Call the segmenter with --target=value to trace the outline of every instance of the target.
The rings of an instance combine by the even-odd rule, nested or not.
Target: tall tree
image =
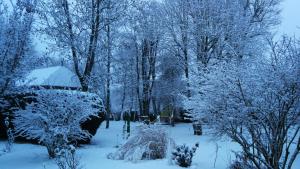
[[[126,15],[129,1],[125,0],[105,0],[103,6],[104,6],[103,13],[104,24],[103,25],[105,37],[104,39],[105,43],[104,47],[105,49],[105,54],[102,55],[106,56],[106,60],[106,65],[105,63],[106,71],[106,82],[105,86],[106,90],[105,94],[106,110],[107,114],[106,115],[106,128],[109,128],[109,119],[111,115],[111,92],[112,74],[111,70],[112,66],[113,56],[113,47],[115,47],[117,42],[116,43],[117,36],[119,32],[118,28],[124,17],[123,15]]]
[[[136,46],[139,52],[137,54],[136,63],[137,75],[139,86],[137,86],[137,90],[140,103],[140,111],[142,115],[149,115],[150,112],[151,100],[153,96],[152,93],[154,85],[156,78],[156,69],[158,53],[159,43],[161,39],[163,34],[161,30],[162,23],[158,16],[161,7],[161,3],[154,2],[138,2],[135,6],[136,14],[135,19],[137,19],[137,23],[133,27],[134,31],[136,31]]]
[[[251,59],[237,60],[229,64],[225,63],[219,66],[212,74],[207,86],[202,89],[206,91],[199,105],[206,105],[198,107],[198,111],[206,113],[205,117],[208,123],[214,130],[218,136],[226,135],[241,146],[243,155],[245,166],[255,166],[255,168],[290,169],[294,162],[300,151],[300,126],[299,122],[300,114],[300,85],[299,76],[300,64],[299,42],[285,37],[282,41],[274,43],[270,43],[271,52],[268,58],[259,56],[255,60]]]
[[[194,51],[195,54],[200,67],[205,69],[209,64],[214,63],[218,60],[223,59],[229,59],[233,57],[237,57],[242,58],[246,56],[253,55],[261,44],[262,36],[267,35],[270,30],[271,26],[278,24],[278,15],[279,11],[278,6],[281,0],[251,0],[239,1],[235,0],[229,1],[205,0],[201,1],[195,0],[190,0],[190,13],[193,23],[193,27]],[[249,49],[249,45],[253,46]]]
[[[19,0],[15,2],[17,3],[5,4],[2,0],[0,3],[0,24],[1,22],[0,31],[0,62],[1,66],[0,71],[0,95],[4,94],[15,86],[15,82],[19,80],[24,74],[24,69],[26,66],[25,62],[30,58],[29,56],[30,50],[32,54],[31,41],[30,37],[32,28],[33,20],[33,16],[35,12],[36,2],[35,0],[29,1]],[[10,6],[10,8],[7,7]]]
[[[72,59],[75,72],[79,79],[82,87],[83,92],[89,90],[89,79],[92,73],[95,62],[96,53],[98,46],[99,33],[101,20],[100,21],[101,16],[103,0],[92,0],[86,1],[76,0],[72,1],[64,0],[51,0],[43,2],[41,0],[39,3],[39,13],[42,20],[42,24],[43,32],[45,33],[54,40],[59,48],[63,51],[67,46],[68,52],[66,53],[70,53]]]
[[[189,1],[185,0],[166,0],[164,6],[164,12],[165,16],[167,16],[164,21],[167,32],[167,36],[169,36],[172,42],[170,46],[171,50],[173,50],[173,55],[178,57],[181,58],[185,77],[187,82],[187,97],[191,97],[191,92],[189,88],[190,86],[190,73],[189,64],[190,56],[189,52],[190,42],[190,29],[191,23],[189,13]]]

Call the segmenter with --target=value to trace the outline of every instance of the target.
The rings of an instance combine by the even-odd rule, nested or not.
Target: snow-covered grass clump
[[[130,137],[128,141],[123,145],[114,153],[108,154],[108,158],[116,160],[124,160],[131,161],[135,162],[140,160],[144,160],[161,159],[166,157],[167,155],[167,151],[170,146],[174,145],[174,141],[168,137],[166,130],[161,127],[153,125],[142,125],[137,128],[137,132],[134,136]]]

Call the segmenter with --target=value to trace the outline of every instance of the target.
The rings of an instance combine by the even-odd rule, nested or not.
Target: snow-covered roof
[[[36,69],[29,73],[22,84],[24,85],[35,86],[54,86],[69,87],[73,87],[80,88],[81,86],[78,77],[71,71],[67,68],[62,66],[56,66],[54,67],[50,67],[46,68]]]

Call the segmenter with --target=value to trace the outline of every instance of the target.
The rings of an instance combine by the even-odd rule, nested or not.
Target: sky
[[[282,12],[281,16],[282,22],[279,28],[279,32],[278,33],[282,34],[286,34],[292,36],[300,37],[300,0],[284,0],[282,3]]]
[[[289,35],[290,36],[294,36],[294,35],[298,38],[300,38],[300,0],[283,0],[281,8],[282,8],[281,19],[282,23],[278,27],[277,31],[278,35],[285,34]],[[41,45],[41,40],[36,40],[35,46],[36,45],[37,45],[38,51],[44,51],[46,50],[46,46],[45,44]],[[6,0],[4,1],[8,1],[10,0]],[[158,0],[160,1],[162,0]]]
[[[281,21],[281,25],[278,26],[278,35],[286,34],[290,36],[294,36],[294,35],[298,38],[300,38],[300,0],[283,0],[282,5]],[[40,45],[40,41],[42,40],[38,40],[36,44],[38,47],[39,51],[46,51],[46,45]]]

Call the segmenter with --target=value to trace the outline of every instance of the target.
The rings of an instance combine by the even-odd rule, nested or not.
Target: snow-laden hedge
[[[120,160],[124,160],[131,161],[135,162],[140,160],[144,160],[161,159],[166,157],[167,156],[167,152],[170,148],[174,147],[174,141],[168,137],[166,130],[161,127],[153,125],[142,125],[137,128],[137,131],[135,135],[131,136],[127,142],[123,145],[114,153],[109,154],[108,157],[109,159]]]
[[[14,119],[13,121],[16,133],[20,136],[30,139],[37,139],[41,143],[47,147],[50,157],[55,157],[55,149],[64,144],[73,143],[80,140],[90,139],[92,135],[86,130],[82,130],[81,124],[93,117],[97,117],[99,112],[103,109],[100,97],[94,94],[75,91],[55,90],[40,90],[35,92],[37,96],[30,96],[37,100],[25,106],[25,110],[21,109],[14,112]]]

